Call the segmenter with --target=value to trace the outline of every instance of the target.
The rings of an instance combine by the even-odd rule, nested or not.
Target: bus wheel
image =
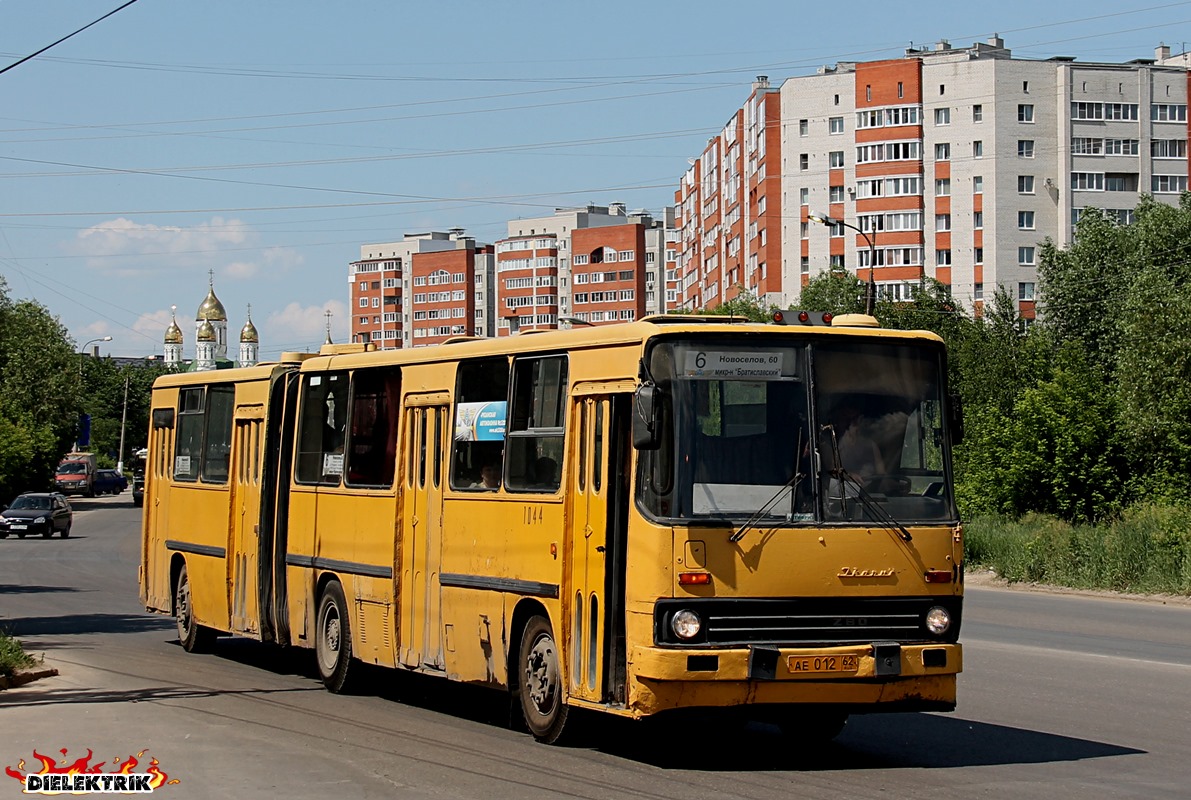
[[[352,671],[352,651],[350,617],[341,584],[333,580],[326,586],[319,603],[315,636],[316,658],[320,677],[328,690],[337,693],[349,691]]]
[[[524,719],[532,735],[539,741],[549,744],[556,743],[562,737],[569,710],[564,701],[557,649],[549,622],[541,616],[535,616],[528,621],[522,636],[519,654],[517,690]]]
[[[210,648],[215,638],[214,631],[198,624],[194,618],[191,589],[185,564],[184,563],[178,577],[175,598],[175,608],[177,631],[180,643],[187,652],[204,652]]]

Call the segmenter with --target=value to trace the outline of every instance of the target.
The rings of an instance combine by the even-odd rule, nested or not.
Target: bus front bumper
[[[723,707],[756,704],[814,703],[837,706],[854,712],[954,710],[956,698],[956,675],[962,671],[962,646],[958,644],[902,644],[879,642],[836,647],[802,648],[759,646],[725,649],[633,648],[630,672],[635,678],[629,702],[633,713],[646,715],[681,706]]]

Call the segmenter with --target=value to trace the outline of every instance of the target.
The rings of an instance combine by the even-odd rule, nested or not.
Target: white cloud
[[[121,217],[94,225],[79,232],[68,248],[73,254],[86,258],[89,267],[117,277],[134,277],[149,272],[197,267],[212,268],[220,275],[235,279],[255,278],[263,269],[285,271],[302,263],[302,256],[292,249],[275,247],[260,248],[258,233],[241,220],[219,217],[191,226],[164,226],[140,223]]]
[[[326,339],[326,310],[331,312],[331,334],[334,341],[342,343],[350,340],[350,319],[346,304],[340,301],[328,301],[320,305],[304,306],[294,301],[278,311],[271,313],[264,322],[261,337],[262,349],[271,351],[284,350],[298,350],[318,348]]]

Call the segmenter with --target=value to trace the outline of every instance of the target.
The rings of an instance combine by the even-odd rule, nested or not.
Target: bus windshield
[[[649,353],[650,372],[659,387],[662,442],[658,451],[642,451],[638,496],[642,507],[656,517],[673,520],[736,523],[758,516],[757,525],[768,526],[846,523],[870,524],[891,518],[901,524],[953,522],[957,517],[950,487],[950,459],[944,427],[943,346],[925,341],[814,338],[809,341],[781,341],[723,337],[716,340],[661,341]]]

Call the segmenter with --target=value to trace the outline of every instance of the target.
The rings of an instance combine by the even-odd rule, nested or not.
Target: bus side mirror
[[[658,427],[657,402],[657,386],[651,383],[646,383],[639,386],[634,395],[633,408],[632,430],[634,447],[639,450],[657,450],[661,442]]]
[[[951,433],[952,444],[960,444],[964,437],[963,413],[962,400],[959,394],[950,394],[948,404],[949,426]]]

